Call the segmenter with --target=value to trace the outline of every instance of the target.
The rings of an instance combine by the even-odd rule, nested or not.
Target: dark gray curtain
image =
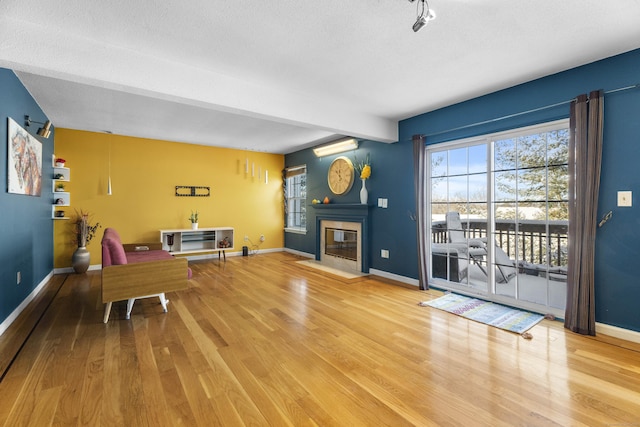
[[[603,91],[593,91],[588,95],[580,95],[571,103],[570,111],[569,170],[569,240],[567,290],[567,301],[564,327],[574,332],[587,335],[595,335],[594,263],[595,257],[595,238],[597,223],[597,213],[601,166],[603,133],[603,109],[604,95]]]
[[[427,157],[425,145],[425,137],[422,135],[414,135],[412,138],[413,143],[414,165],[414,184],[416,195],[416,218],[418,253],[419,281],[419,289],[424,290],[429,289],[427,268],[428,252],[427,244],[430,237],[430,232],[427,227],[426,208],[426,187]]]

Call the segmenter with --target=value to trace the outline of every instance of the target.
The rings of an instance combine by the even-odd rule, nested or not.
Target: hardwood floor
[[[293,426],[428,425],[553,426],[640,425],[640,346],[618,340],[583,337],[565,331],[561,323],[546,320],[531,329],[531,340],[416,303],[439,296],[437,291],[424,292],[370,278],[350,280],[327,277],[294,263],[298,258],[284,252],[191,263],[195,275],[188,290],[169,294],[169,313],[163,313],[157,298],[136,301],[130,321],[125,320],[126,302],[115,303],[109,324],[102,324],[103,305],[99,302],[100,272],[68,276],[0,384],[0,425],[207,426],[218,425]]]

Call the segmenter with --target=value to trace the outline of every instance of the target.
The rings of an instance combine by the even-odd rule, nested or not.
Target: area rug
[[[482,323],[512,332],[521,334],[540,322],[545,317],[541,315],[486,301],[451,293],[434,300],[421,302],[420,305],[433,307]]]

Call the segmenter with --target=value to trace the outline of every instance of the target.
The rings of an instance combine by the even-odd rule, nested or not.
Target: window
[[[291,167],[285,169],[284,200],[285,206],[285,231],[294,232],[306,232],[306,165],[301,166]]]

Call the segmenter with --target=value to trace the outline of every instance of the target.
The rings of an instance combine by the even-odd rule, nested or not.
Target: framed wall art
[[[27,131],[11,118],[8,118],[8,192],[11,193],[37,196],[41,196],[42,178],[42,143],[32,136]]]

